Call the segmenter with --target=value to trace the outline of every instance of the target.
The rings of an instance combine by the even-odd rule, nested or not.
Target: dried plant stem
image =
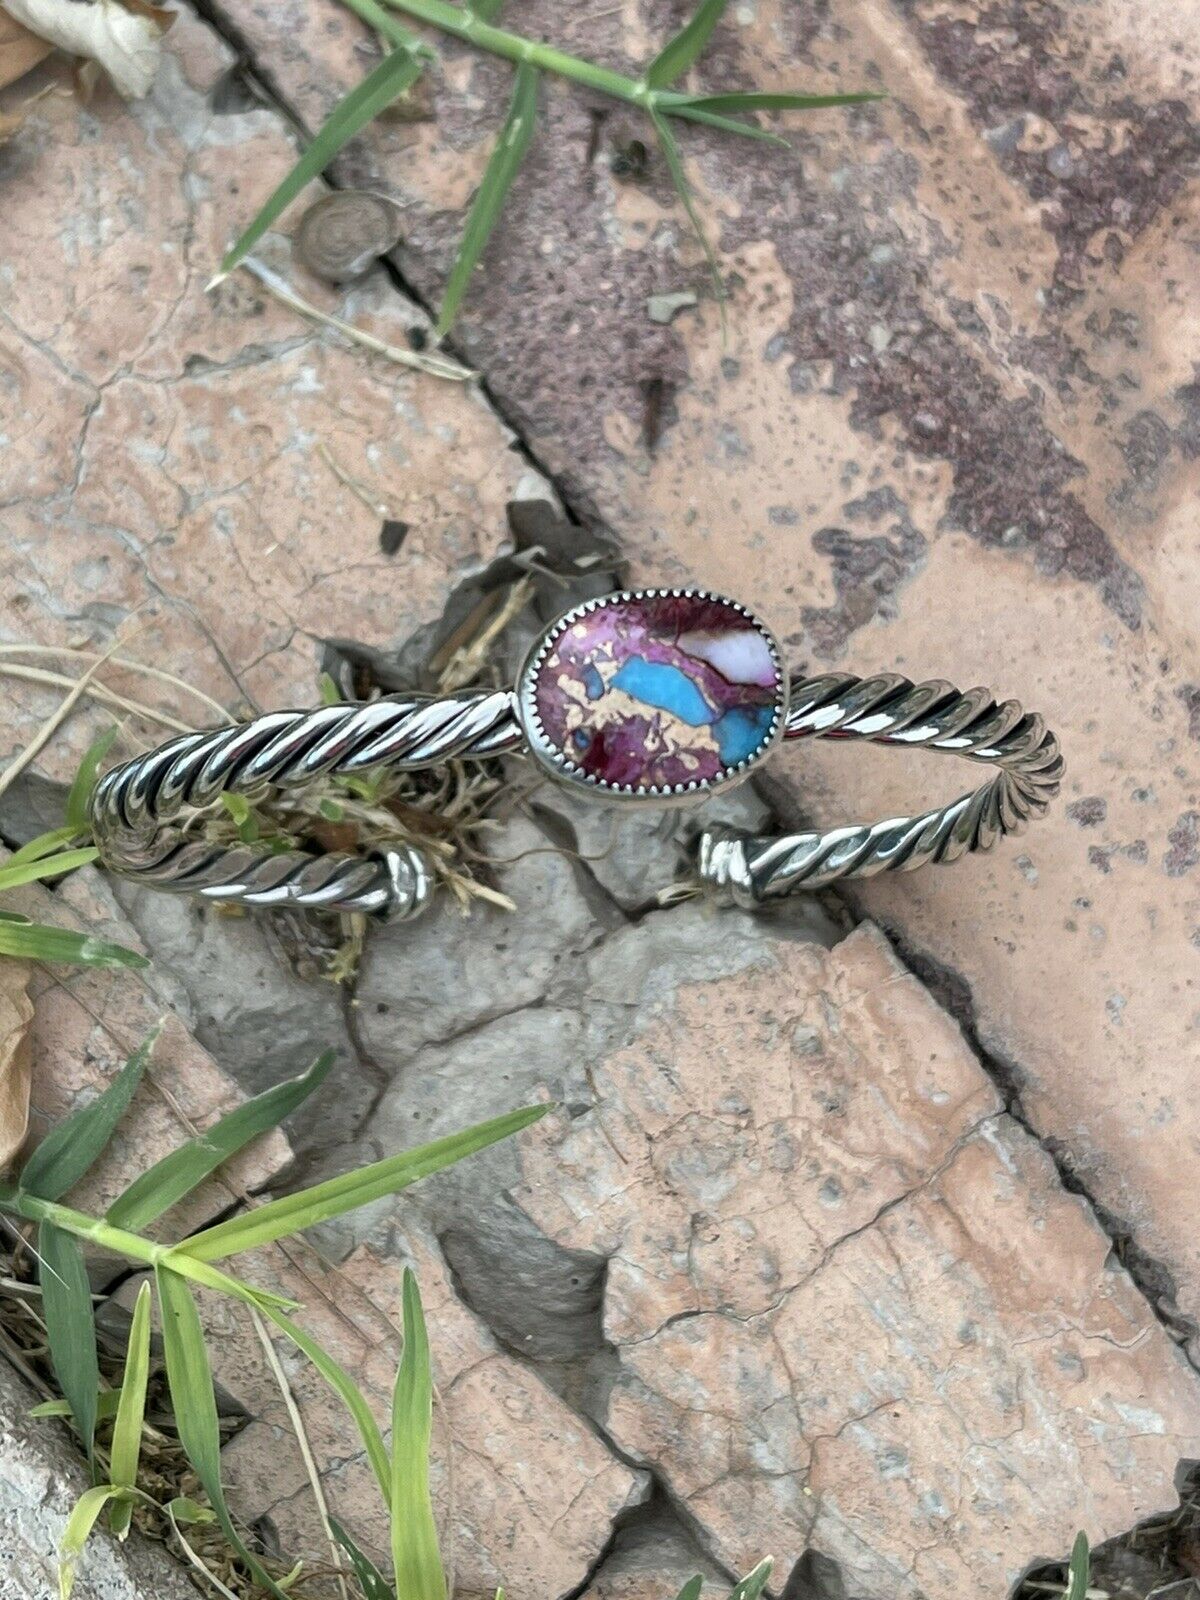
[[[175,1517],[168,1507],[166,1513],[179,1546],[186,1560],[209,1585],[225,1600],[241,1600],[208,1566],[184,1535]]]
[[[511,587],[502,604],[490,619],[467,645],[457,647],[441,669],[439,683],[441,691],[448,694],[476,680],[482,671],[492,645],[524,609],[535,591],[535,584],[531,578],[523,578]]]
[[[23,1351],[9,1336],[4,1329],[0,1326],[0,1355],[9,1362],[44,1400],[55,1398],[55,1390],[50,1386],[24,1357]]]
[[[326,444],[322,442],[317,447],[317,453],[326,464],[335,477],[371,512],[382,519],[391,517],[391,511],[387,503],[381,498],[374,498],[368,487],[352,476],[336,459]]]
[[[341,1564],[341,1551],[330,1524],[328,1505],[302,1416],[272,1340],[258,1312],[251,1307],[250,1315],[254,1328],[283,1399],[311,1487],[318,1514],[330,1549],[336,1573],[336,1583],[343,1600],[349,1600],[349,1594]]]
[[[239,264],[254,276],[273,298],[303,317],[336,331],[356,344],[393,362],[451,381],[466,382],[477,376],[473,371],[444,356],[431,352],[419,352],[391,345],[333,315],[326,313],[304,300],[279,276],[254,257],[247,257]]]
[[[47,657],[65,657],[89,664],[102,664],[106,658],[112,666],[149,678],[192,696],[204,704],[227,724],[235,720],[223,705],[200,689],[166,670],[113,653],[109,655],[70,647],[17,643],[13,644],[0,644],[0,656],[14,654]],[[142,714],[142,709],[133,702],[128,703]]]
[[[84,688],[84,696],[117,711],[156,722],[174,732],[185,733],[193,731],[187,724],[153,708],[131,700],[92,680]],[[79,681],[66,675],[47,670],[0,661],[0,675],[49,686],[70,688]]]
[[[0,775],[0,796],[5,792],[16,778],[37,756],[86,692],[89,683],[101,666],[116,650],[115,640],[113,648],[99,657],[74,684],[55,711],[46,719],[33,737]]]

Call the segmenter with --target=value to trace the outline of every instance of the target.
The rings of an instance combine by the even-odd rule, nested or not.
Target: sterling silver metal
[[[1041,817],[1060,788],[1064,767],[1057,740],[1039,715],[1025,712],[1014,699],[997,704],[987,688],[962,692],[941,679],[918,683],[890,673],[863,679],[849,674],[793,680],[785,739],[826,738],[945,752],[1000,768],[988,783],[948,804],[911,817],[765,838],[726,830],[708,830],[697,839],[697,874],[719,902],[751,907],[797,890],[814,890],[845,878],[871,877],[886,871],[907,871],[932,862],[951,862],[970,852],[990,850],[1000,837],[1020,832],[1028,821]]]
[[[296,792],[320,777],[356,775],[383,766],[393,771],[418,770],[459,758],[484,759],[517,749],[522,743],[509,692],[473,691],[439,698],[395,695],[362,706],[338,705],[313,710],[271,713],[234,727],[182,736],[113,770],[100,780],[91,799],[90,820],[102,861],[113,872],[163,890],[196,894],[208,900],[257,906],[371,912],[402,921],[419,915],[431,898],[435,880],[423,854],[408,845],[398,845],[365,857],[342,854],[274,853],[252,846],[224,847],[187,837],[178,823],[185,813],[205,813],[227,792],[257,802],[273,789]]]
[[[394,694],[367,704],[271,713],[234,727],[184,735],[111,771],[100,781],[91,800],[91,823],[102,860],[109,870],[152,887],[226,903],[367,912],[402,920],[417,917],[433,897],[434,875],[418,849],[400,843],[367,856],[269,851],[262,847],[212,845],[185,833],[183,821],[214,808],[223,792],[258,801],[274,789],[293,794],[320,777],[356,775],[375,769],[414,771],[456,760],[482,760],[529,751],[528,728],[518,706],[529,668],[514,691],[467,691],[438,698]],[[697,840],[695,862],[700,883],[720,902],[750,908],[799,890],[814,890],[840,880],[900,871],[986,849],[1044,813],[1060,786],[1064,766],[1057,742],[1040,717],[979,687],[963,693],[940,679],[916,684],[893,673],[870,677],[836,674],[793,678],[781,698],[783,741],[821,738],[945,752],[1000,769],[978,790],[922,814],[827,830],[760,838],[726,829],[704,831]],[[616,804],[679,803],[705,795],[617,794]],[[622,599],[658,594],[702,595],[702,590],[626,591]]]

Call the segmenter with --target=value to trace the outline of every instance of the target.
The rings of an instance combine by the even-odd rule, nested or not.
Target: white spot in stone
[[[1131,1431],[1139,1433],[1163,1434],[1167,1431],[1163,1418],[1155,1411],[1114,1400],[1114,1410]]]
[[[289,386],[291,392],[299,394],[312,394],[324,392],[324,386],[319,377],[315,367],[306,365],[302,367],[296,377]]]

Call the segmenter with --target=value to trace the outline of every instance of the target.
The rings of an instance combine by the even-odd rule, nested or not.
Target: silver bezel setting
[[[730,789],[745,780],[782,740],[786,726],[790,686],[779,645],[771,632],[749,608],[725,595],[700,587],[650,587],[622,590],[578,604],[552,623],[530,651],[519,673],[515,694],[517,715],[531,755],[556,782],[599,800],[610,800],[629,805],[685,806]],[[586,616],[615,605],[662,598],[685,599],[717,602],[732,609],[751,624],[767,644],[776,672],[776,696],[773,722],[755,751],[737,764],[724,768],[716,778],[642,788],[608,782],[584,771],[550,739],[536,706],[537,673],[564,632]]]

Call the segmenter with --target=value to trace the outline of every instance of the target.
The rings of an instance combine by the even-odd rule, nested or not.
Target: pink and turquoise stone
[[[772,736],[781,709],[782,685],[777,659],[768,637],[743,609],[719,597],[683,594],[615,597],[565,623],[534,668],[533,700],[544,737],[572,768],[601,785],[643,791],[715,784],[759,754]]]

